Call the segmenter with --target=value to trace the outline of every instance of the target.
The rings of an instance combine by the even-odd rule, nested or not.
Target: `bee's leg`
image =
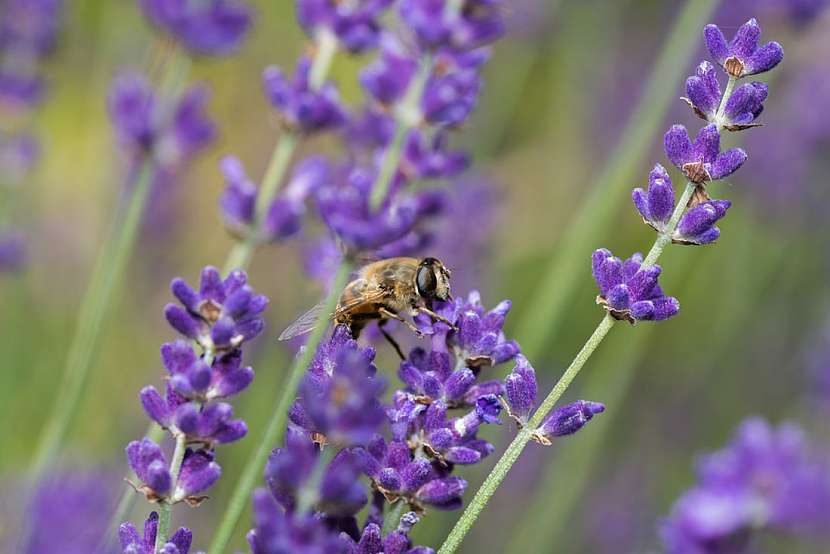
[[[429,316],[435,320],[442,322],[450,326],[452,330],[457,330],[457,326],[450,321],[446,318],[436,313],[430,309],[426,307],[422,306],[416,306],[416,310]]]
[[[378,311],[379,314],[384,317],[390,319],[394,319],[404,324],[414,333],[419,337],[423,337],[423,333],[411,322],[399,314],[387,309],[388,308],[381,307]]]
[[[392,346],[395,350],[401,359],[401,360],[405,360],[406,358],[397,342],[388,332],[384,327],[385,323],[390,320],[386,319],[381,319],[378,323],[378,327],[381,332],[386,339]]]

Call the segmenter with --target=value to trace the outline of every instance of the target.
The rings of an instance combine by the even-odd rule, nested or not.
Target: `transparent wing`
[[[324,313],[325,304],[321,302],[310,309],[302,315],[282,332],[278,340],[283,341],[305,334],[313,330],[319,322],[326,323],[329,315]]]

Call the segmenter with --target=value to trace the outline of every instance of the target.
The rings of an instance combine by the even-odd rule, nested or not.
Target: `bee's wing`
[[[313,330],[318,323],[326,324],[328,314],[324,314],[325,303],[321,302],[310,309],[302,315],[282,332],[278,340],[283,341],[305,334]]]

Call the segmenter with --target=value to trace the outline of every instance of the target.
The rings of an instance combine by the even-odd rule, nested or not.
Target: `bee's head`
[[[451,272],[438,259],[427,257],[420,262],[415,277],[415,283],[417,294],[421,297],[427,300],[431,300],[435,299],[443,301],[447,301],[451,299],[450,290],[450,280]]]

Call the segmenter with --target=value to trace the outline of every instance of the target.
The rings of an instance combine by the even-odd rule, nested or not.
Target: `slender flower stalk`
[[[676,125],[665,135],[665,151],[670,160],[689,178],[682,195],[667,220],[666,216],[674,201],[674,194],[666,171],[658,164],[650,175],[648,197],[641,188],[634,191],[634,201],[645,222],[658,231],[658,236],[645,259],[633,257],[624,263],[600,249],[594,253],[594,276],[602,292],[597,301],[609,311],[530,420],[528,426],[523,426],[485,481],[439,550],[439,554],[454,553],[529,441],[534,438],[534,429],[543,421],[617,320],[665,319],[677,312],[679,306],[666,308],[677,301],[658,292],[652,299],[643,300],[643,291],[657,289],[656,280],[661,270],[655,264],[667,245],[677,241],[683,244],[700,244],[714,241],[720,232],[712,225],[724,214],[717,211],[705,188],[706,182],[728,176],[743,164],[747,156],[740,148],[720,153],[720,133],[730,126],[729,108],[738,78],[769,70],[779,63],[784,56],[779,44],[772,42],[758,49],[757,43],[760,29],[753,18],[741,28],[732,43],[728,44],[718,28],[711,24],[705,28],[707,46],[711,54],[730,76],[727,85],[719,100],[717,112],[710,119],[699,107],[711,103],[713,94],[720,93],[716,76],[707,61],[700,65],[697,77],[692,77],[686,82],[691,98],[689,102],[697,114],[712,123],[700,131],[695,141],[691,143],[685,128]],[[691,229],[716,231],[706,240],[694,241],[678,240],[691,233]],[[706,84],[706,89],[690,94],[698,81]]]
[[[172,515],[172,505],[168,503],[161,503],[159,509],[158,529],[155,544],[155,549],[160,552],[166,541],[170,531]],[[175,449],[171,461],[169,471],[171,478],[171,489],[175,490],[185,452],[186,442],[186,435],[180,432],[176,437],[175,442]]]

